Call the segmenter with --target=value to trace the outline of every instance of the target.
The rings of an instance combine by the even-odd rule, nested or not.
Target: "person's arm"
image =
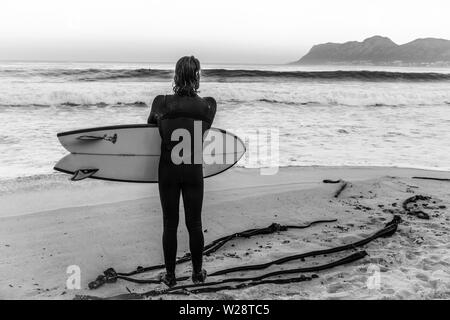
[[[214,120],[217,108],[217,104],[215,99],[211,97],[205,97],[204,99],[206,100],[210,108],[209,107],[208,115],[209,120],[210,118],[211,124],[212,124]]]
[[[162,109],[164,101],[164,97],[163,95],[159,95],[154,98],[149,116],[147,122],[149,124],[157,124],[157,120],[161,117],[162,113]]]

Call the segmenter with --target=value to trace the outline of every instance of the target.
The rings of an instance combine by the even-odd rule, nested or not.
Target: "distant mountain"
[[[450,40],[431,38],[418,39],[402,45],[398,45],[388,38],[380,36],[374,36],[364,40],[363,42],[354,41],[343,43],[326,43],[313,46],[308,53],[299,60],[293,63],[300,64],[357,64],[402,65],[450,65]]]

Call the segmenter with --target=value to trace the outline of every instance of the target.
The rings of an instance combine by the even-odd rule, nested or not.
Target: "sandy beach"
[[[337,219],[337,222],[316,225],[306,229],[294,230],[232,241],[211,256],[205,258],[205,268],[209,271],[250,263],[260,263],[296,253],[333,247],[358,240],[382,228],[397,213],[404,219],[398,230],[392,237],[375,240],[363,248],[370,254],[362,260],[317,273],[319,277],[308,282],[280,285],[266,284],[245,289],[187,296],[165,295],[164,299],[448,299],[450,295],[450,250],[449,238],[450,204],[449,181],[411,179],[415,176],[450,178],[450,172],[378,167],[287,167],[272,176],[262,176],[257,169],[234,168],[222,174],[206,180],[203,219],[206,243],[228,234],[252,228],[265,227],[274,222],[282,224],[306,224],[314,220]],[[3,181],[1,185],[0,208],[0,298],[23,299],[72,299],[77,295],[90,295],[108,297],[129,292],[143,292],[163,286],[134,284],[120,280],[91,291],[87,285],[108,267],[113,267],[118,271],[131,271],[137,267],[163,263],[161,246],[162,220],[157,188],[156,184],[133,184],[88,180],[76,183],[69,181],[63,173]],[[347,256],[348,252],[294,261],[282,266],[271,266],[267,271],[326,263]],[[428,220],[406,213],[401,202],[415,195],[424,195],[432,198],[415,203],[416,208],[430,215]],[[71,265],[78,265],[81,271],[81,290],[66,289],[67,268]],[[187,250],[187,234],[181,210],[178,253],[181,257]],[[324,184],[323,179],[343,179],[349,183],[337,199],[333,196],[340,184]],[[374,288],[366,284],[375,267],[379,274],[379,286]],[[177,267],[178,275],[189,275],[191,268],[188,262]],[[259,274],[254,271],[234,274],[236,276]],[[142,275],[147,278],[157,275],[157,271]]]

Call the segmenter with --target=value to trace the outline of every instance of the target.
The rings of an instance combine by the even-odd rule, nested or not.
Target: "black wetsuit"
[[[179,219],[179,209],[180,193],[183,197],[186,224],[189,234],[189,244],[194,272],[199,273],[202,268],[202,258],[204,243],[201,215],[203,196],[203,171],[202,162],[194,158],[194,141],[191,141],[191,154],[185,154],[190,159],[180,164],[175,164],[171,157],[172,150],[180,141],[171,141],[172,133],[177,129],[186,129],[194,138],[194,122],[201,123],[202,134],[211,127],[216,111],[216,101],[212,98],[191,97],[174,95],[166,96],[159,95],[154,99],[148,123],[158,124],[162,140],[161,147],[161,156],[159,165],[158,178],[159,191],[163,214],[163,247],[166,269],[167,273],[174,273],[177,247],[177,230]]]

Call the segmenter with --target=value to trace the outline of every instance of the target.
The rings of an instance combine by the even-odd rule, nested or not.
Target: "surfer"
[[[176,285],[175,269],[176,265],[177,239],[177,231],[179,220],[179,208],[180,194],[183,198],[186,225],[189,235],[189,244],[193,267],[192,276],[193,283],[203,283],[206,277],[206,271],[202,267],[204,243],[201,215],[204,189],[203,178],[203,166],[202,161],[185,161],[180,164],[172,158],[172,150],[180,141],[172,141],[172,133],[178,129],[185,129],[190,133],[190,137],[194,137],[194,130],[195,122],[201,123],[202,134],[211,127],[216,111],[216,101],[211,97],[202,98],[198,94],[200,83],[200,61],[193,56],[184,56],[176,63],[173,89],[174,95],[159,95],[155,97],[148,120],[148,124],[157,124],[162,138],[158,177],[159,192],[163,215],[163,235],[162,240],[166,272],[161,275],[161,280],[170,287]],[[194,150],[195,140],[190,144]],[[195,152],[187,152],[193,156]]]

